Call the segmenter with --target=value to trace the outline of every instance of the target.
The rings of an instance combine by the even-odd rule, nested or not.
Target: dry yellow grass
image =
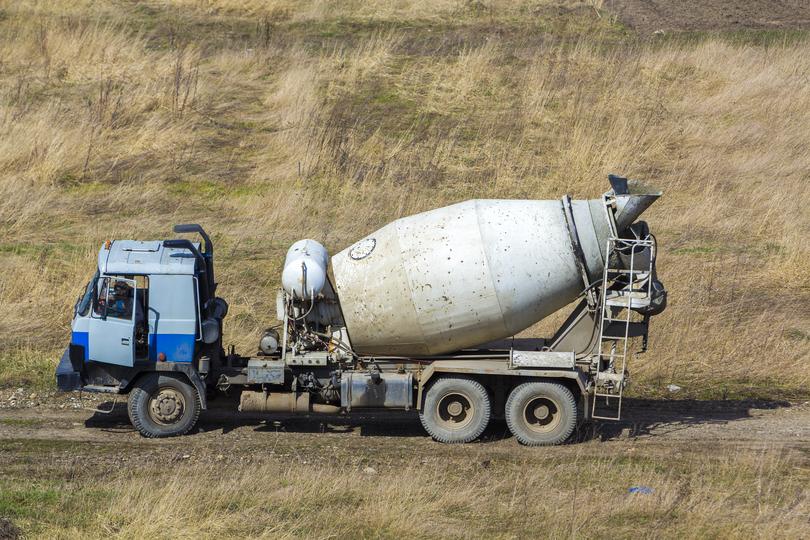
[[[281,260],[290,242],[314,236],[334,251],[399,216],[474,197],[555,198],[566,192],[582,198],[602,194],[610,171],[649,181],[666,191],[647,216],[661,245],[660,274],[670,291],[670,309],[654,320],[649,352],[634,361],[635,393],[654,396],[673,381],[691,395],[806,396],[810,361],[810,187],[810,42],[802,35],[770,40],[765,36],[637,39],[608,16],[604,2],[325,1],[191,0],[152,2],[0,0],[0,385],[50,384],[54,365],[68,339],[72,305],[95,265],[96,251],[105,238],[166,238],[175,222],[201,222],[217,241],[220,292],[231,304],[226,338],[245,353],[254,350],[259,331],[272,321]],[[1,442],[0,516],[9,516],[32,538],[230,537],[310,538],[403,537],[806,537],[808,468],[802,452],[783,447],[716,451],[708,442],[691,445],[590,443],[548,450],[506,449],[477,445],[412,457],[412,441],[391,442],[386,455],[302,447],[274,458],[260,442],[258,451],[169,461],[164,448],[135,444],[130,448],[33,439]],[[655,487],[652,496],[628,496],[629,484]],[[368,459],[378,474],[362,473]],[[551,331],[554,320],[531,331]]]
[[[271,322],[280,263],[288,243],[309,235],[335,251],[398,216],[473,197],[555,198],[564,193],[590,198],[606,190],[606,173],[617,172],[661,186],[666,195],[647,214],[661,245],[660,274],[670,291],[670,309],[654,321],[650,352],[633,363],[637,392],[651,394],[673,381],[694,395],[731,393],[785,395],[804,393],[810,376],[809,170],[810,166],[810,42],[802,38],[766,42],[715,37],[640,41],[584,4],[524,3],[405,2],[303,3],[239,0],[217,3],[194,0],[140,4],[71,0],[63,2],[0,1],[0,383],[45,380],[67,340],[71,306],[93,268],[97,246],[106,238],[164,238],[174,222],[201,222],[217,241],[220,294],[231,302],[226,339],[251,352],[261,329]]]
[[[480,446],[453,453],[445,446],[438,455],[330,457],[330,446],[273,452],[271,443],[263,454],[206,456],[195,451],[188,462],[167,447],[163,458],[143,454],[144,448],[134,447],[122,469],[120,455],[104,445],[93,445],[92,467],[76,466],[87,458],[65,456],[73,452],[58,442],[34,441],[34,448],[18,450],[0,482],[0,512],[10,516],[32,538],[472,538],[740,538],[798,538],[804,536],[808,511],[807,471],[798,452],[782,447],[731,450],[715,456],[703,446],[669,451],[653,445],[630,449],[626,455],[603,455],[591,445],[514,453],[488,453]],[[628,494],[630,485],[652,488],[652,494]],[[4,449],[13,449],[16,441],[3,441]]]
[[[246,535],[262,538],[379,538],[492,537],[496,538],[539,537],[633,537],[642,525],[662,538],[700,537],[707,533],[720,537],[745,536],[756,526],[763,537],[801,537],[805,531],[808,508],[800,476],[793,476],[779,452],[766,452],[754,457],[734,453],[719,461],[703,458],[690,477],[681,478],[676,468],[664,468],[653,460],[626,461],[621,458],[592,458],[583,453],[570,459],[548,460],[541,468],[518,462],[487,471],[474,461],[467,466],[426,465],[417,460],[406,466],[385,467],[380,475],[368,475],[360,468],[345,464],[304,465],[266,465],[240,472],[224,482],[220,467],[193,467],[163,484],[148,476],[124,480],[112,488],[122,495],[100,512],[94,525],[100,536],[111,534],[121,538],[166,537],[229,537]],[[643,486],[655,486],[652,496],[627,494],[629,479]],[[577,469],[586,467],[589,478],[578,485]],[[190,484],[184,479],[188,475],[199,480]]]

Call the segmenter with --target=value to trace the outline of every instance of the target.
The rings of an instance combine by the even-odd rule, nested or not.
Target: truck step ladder
[[[605,420],[617,420],[621,418],[623,390],[626,385],[629,340],[633,337],[646,334],[646,318],[641,322],[632,320],[633,309],[642,309],[650,305],[652,294],[654,254],[655,247],[653,238],[627,239],[618,237],[615,232],[607,240],[607,255],[603,278],[603,287],[600,297],[600,339],[597,353],[591,418]],[[608,411],[597,411],[597,400],[604,398]],[[627,268],[614,268],[621,259]],[[615,398],[615,403],[611,404],[611,398]]]

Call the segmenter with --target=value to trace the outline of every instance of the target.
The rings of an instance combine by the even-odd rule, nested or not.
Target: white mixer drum
[[[352,345],[357,352],[366,354],[429,355],[445,353],[514,335],[571,302],[584,288],[561,201],[511,200],[472,200],[397,220],[363,239],[333,257],[332,261],[337,290]],[[589,201],[573,201],[572,207],[590,271],[595,274],[601,272],[603,261],[598,245],[605,236],[607,223],[600,220],[595,228]]]
[[[290,247],[286,255],[282,277],[282,286],[287,293],[298,298],[312,299],[322,291],[326,283],[327,277],[328,254],[326,248],[315,240],[309,239],[304,239],[296,242]]]

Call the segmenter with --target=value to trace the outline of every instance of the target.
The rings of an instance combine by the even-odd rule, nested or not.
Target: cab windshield
[[[99,276],[99,272],[97,271],[88,283],[82,296],[78,299],[75,310],[78,316],[86,316],[89,312],[90,307],[97,280]]]

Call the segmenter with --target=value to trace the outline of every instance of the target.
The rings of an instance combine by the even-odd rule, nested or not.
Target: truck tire
[[[427,432],[437,441],[444,443],[465,443],[473,441],[481,435],[486,428],[491,418],[491,405],[488,391],[477,381],[469,378],[456,376],[446,376],[437,379],[428,388],[420,415],[420,421]]]
[[[530,446],[557,445],[565,442],[574,431],[577,421],[577,404],[574,396],[568,388],[558,383],[537,381],[523,383],[513,389],[509,395],[505,408],[505,417],[510,431],[520,443]]]
[[[182,375],[171,373],[147,373],[137,381],[128,398],[128,413],[132,424],[144,437],[151,438],[171,437],[186,434],[195,426],[200,414],[201,407],[200,398],[196,389]]]

